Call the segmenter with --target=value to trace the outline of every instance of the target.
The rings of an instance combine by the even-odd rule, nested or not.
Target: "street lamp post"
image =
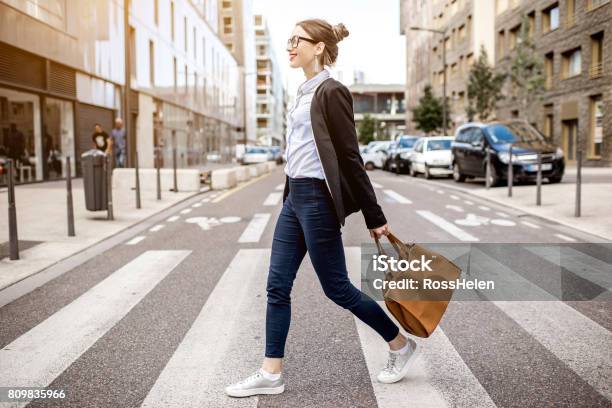
[[[446,135],[447,133],[447,99],[446,90],[447,86],[446,65],[446,37],[447,29],[441,30],[419,27],[414,27],[414,26],[409,29],[415,31],[425,31],[434,33],[439,34],[443,36],[442,47],[442,54],[443,76],[443,134]]]

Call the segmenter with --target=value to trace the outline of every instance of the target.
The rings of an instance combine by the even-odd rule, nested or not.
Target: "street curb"
[[[569,223],[555,219],[554,218],[534,213],[521,208],[519,208],[499,199],[481,196],[473,193],[474,190],[472,190],[452,185],[440,185],[434,181],[418,178],[418,181],[440,188],[447,188],[473,196],[495,204],[504,206],[516,211],[523,213],[543,221],[550,222],[570,228],[610,242],[612,239],[598,234],[579,226],[572,225]]]

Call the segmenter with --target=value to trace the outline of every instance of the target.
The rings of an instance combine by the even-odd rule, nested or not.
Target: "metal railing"
[[[600,62],[599,63],[595,63],[591,65],[589,72],[589,75],[591,79],[598,78],[602,76],[603,74],[603,64],[604,63]]]

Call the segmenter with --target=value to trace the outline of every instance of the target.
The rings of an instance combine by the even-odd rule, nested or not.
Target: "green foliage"
[[[466,113],[469,121],[474,121],[477,116],[479,121],[487,121],[496,108],[497,102],[503,98],[502,89],[506,76],[504,73],[496,73],[489,64],[486,49],[482,45],[479,57],[470,70],[467,87],[468,105],[466,108]]]
[[[428,134],[435,132],[439,132],[443,127],[443,111],[442,98],[438,98],[433,95],[431,84],[425,86],[423,95],[419,100],[419,104],[412,109],[412,121],[416,124],[416,128],[423,131]],[[446,111],[447,125],[451,127],[450,112],[450,108],[447,99],[446,104]]]
[[[359,141],[360,144],[367,145],[371,141],[375,140],[374,134],[376,125],[374,120],[371,115],[366,113],[363,117],[362,121],[360,122],[358,127]]]

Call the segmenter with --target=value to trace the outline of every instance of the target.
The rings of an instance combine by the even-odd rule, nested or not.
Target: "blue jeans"
[[[115,154],[116,163],[116,167],[120,168],[124,168],[125,166],[125,150],[123,149],[116,149]]]
[[[324,292],[328,298],[338,305],[349,310],[356,316],[375,330],[388,342],[398,335],[399,329],[376,302],[356,288],[349,280],[339,222],[335,214],[332,200],[324,180],[313,178],[289,178],[289,193],[284,203],[275,228],[267,284],[266,343],[265,357],[284,358],[284,350],[290,324],[291,306],[290,294],[297,271],[306,253],[308,253]]]

